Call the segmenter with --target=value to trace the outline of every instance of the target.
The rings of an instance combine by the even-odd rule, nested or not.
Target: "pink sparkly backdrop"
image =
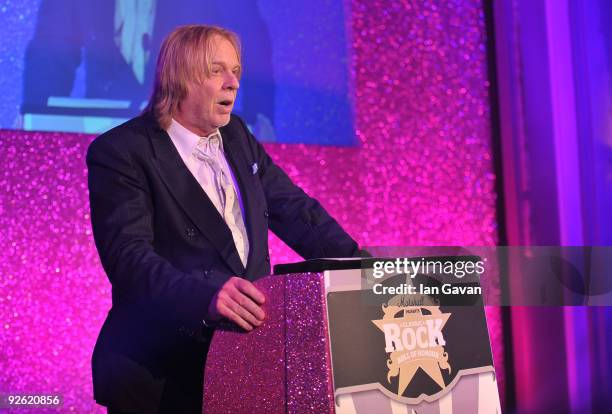
[[[483,13],[480,2],[382,2],[357,0],[346,3],[351,44],[351,77],[359,149],[295,145],[267,145],[270,153],[309,194],[315,196],[362,245],[491,245],[497,242],[494,183]],[[91,236],[89,220],[84,156],[90,135],[0,131],[0,156],[2,167],[0,183],[0,392],[56,392],[64,395],[64,412],[92,412],[96,410],[92,397],[90,358],[97,334],[110,304],[110,287],[100,267]],[[487,310],[498,376],[502,375],[501,320],[496,309]],[[275,263],[298,259],[274,237],[270,246]]]

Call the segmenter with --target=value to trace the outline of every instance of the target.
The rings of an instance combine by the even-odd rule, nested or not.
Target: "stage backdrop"
[[[355,109],[354,124],[356,145],[347,147],[294,144],[267,144],[268,152],[308,193],[316,197],[362,245],[493,245],[497,240],[493,166],[483,10],[479,1],[455,2],[396,2],[356,0],[343,3],[349,46],[347,69],[353,89],[349,97]],[[0,192],[0,392],[58,392],[65,396],[64,412],[95,412],[92,396],[90,358],[97,334],[110,306],[110,286],[100,266],[91,235],[84,155],[92,136],[66,133],[7,131],[0,132]],[[488,312],[498,378],[503,379],[500,319],[495,308]],[[298,259],[274,237],[271,245],[274,262]],[[306,48],[317,48],[318,43],[303,42]]]
[[[299,142],[350,146],[356,144],[353,111],[349,97],[348,44],[345,8],[342,2],[321,0],[293,1],[290,7],[281,0],[31,0],[15,5],[0,0],[0,35],[5,41],[0,67],[3,78],[2,88],[5,98],[0,104],[0,128],[20,127],[29,130],[100,133],[138,114],[148,99],[152,86],[158,52],[163,39],[177,26],[196,23],[219,25],[235,31],[241,37],[243,74],[240,93],[234,109],[264,142]]]

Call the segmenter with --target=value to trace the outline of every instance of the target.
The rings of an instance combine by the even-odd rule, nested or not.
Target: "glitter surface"
[[[273,144],[266,147],[274,159],[310,194],[316,197],[361,245],[494,245],[497,240],[494,181],[483,12],[479,1],[448,1],[396,2],[355,0],[346,2],[351,47],[349,68],[355,107],[355,125],[359,147],[347,148]],[[84,155],[91,137],[81,135],[0,131],[0,157],[3,167],[0,177],[0,382],[0,391],[58,392],[64,395],[64,407],[58,412],[97,413],[92,396],[90,358],[95,340],[110,305],[110,286],[103,273],[91,238]],[[500,389],[503,389],[501,322],[496,308],[487,311]],[[270,254],[276,263],[297,260],[297,256],[273,236]]]
[[[266,319],[264,324],[250,333],[245,333],[237,328],[233,329],[229,326],[220,329],[216,332],[210,347],[205,374],[204,413],[285,413],[286,384],[285,369],[285,277],[269,276],[254,283],[268,299],[264,307]]]
[[[329,348],[326,324],[327,319],[324,304],[324,286],[322,274],[293,274],[286,278],[286,319],[287,329],[286,348],[287,370],[287,414],[316,414],[333,413],[333,391],[331,386],[330,377],[331,370],[328,352]]]
[[[0,135],[0,157],[3,166],[0,178],[0,315],[0,392],[60,393],[64,399],[63,412],[87,413],[97,411],[92,394],[90,357],[100,328],[111,303],[110,286],[102,270],[92,238],[84,156],[91,137],[80,135],[27,133],[3,130]],[[14,412],[28,412],[25,408]]]
[[[251,412],[306,414],[321,414],[333,411],[333,405],[325,312],[324,307],[322,274],[307,274],[285,276],[272,276],[259,280],[255,284],[267,297],[266,309],[267,318],[265,324],[250,333],[244,333],[238,330],[226,329],[217,331],[212,341],[205,372],[205,413],[234,413]]]

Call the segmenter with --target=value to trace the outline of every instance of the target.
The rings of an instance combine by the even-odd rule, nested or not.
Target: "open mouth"
[[[218,104],[224,107],[228,108],[232,106],[233,101],[228,99],[229,100],[222,100],[218,102]]]

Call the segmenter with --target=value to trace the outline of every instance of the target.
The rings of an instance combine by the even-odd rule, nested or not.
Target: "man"
[[[113,305],[101,331],[92,360],[95,399],[112,413],[201,413],[204,362],[215,321],[225,318],[248,332],[263,323],[265,297],[251,282],[270,273],[267,237],[269,228],[304,258],[356,256],[358,246],[314,199],[310,198],[277,167],[244,125],[244,121],[230,114],[238,91],[241,71],[239,42],[235,34],[215,26],[183,26],[171,33],[163,43],[158,60],[154,90],[148,107],[142,115],[98,137],[90,146],[87,156],[93,231],[102,264],[112,284]]]

